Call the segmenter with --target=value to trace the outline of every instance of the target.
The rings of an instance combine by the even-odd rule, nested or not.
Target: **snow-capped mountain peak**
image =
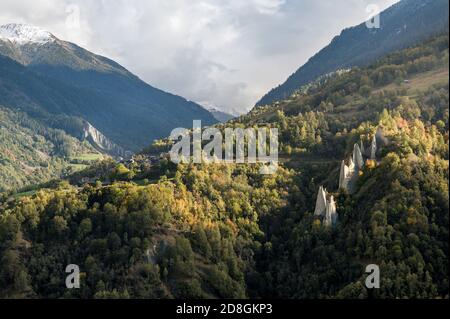
[[[0,40],[8,40],[19,45],[29,43],[43,44],[55,41],[55,37],[50,33],[37,27],[32,26],[23,24],[10,23],[12,24],[8,24],[0,26]]]

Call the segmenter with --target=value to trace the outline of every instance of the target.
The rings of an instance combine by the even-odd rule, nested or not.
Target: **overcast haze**
[[[367,4],[376,4],[383,10],[398,0],[225,0],[79,0],[0,0],[0,24],[15,22],[31,24],[46,29],[61,39],[76,43],[93,52],[112,58],[153,86],[182,96],[208,107],[213,107],[230,112],[244,112],[250,109],[267,91],[281,83],[310,57],[323,47],[344,28],[361,23],[369,16],[366,10]]]

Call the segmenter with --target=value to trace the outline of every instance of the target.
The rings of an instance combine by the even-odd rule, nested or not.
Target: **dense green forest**
[[[217,127],[245,127],[269,125],[280,129],[281,164],[275,175],[261,175],[256,164],[174,164],[163,158],[153,163],[146,160],[148,153],[160,153],[169,147],[168,141],[159,141],[129,162],[117,163],[111,160],[100,162],[64,180],[47,183],[32,194],[0,193],[0,297],[65,298],[355,298],[449,298],[448,260],[449,256],[448,138],[449,134],[448,109],[448,33],[388,56],[367,67],[341,72],[301,88],[287,100],[256,108],[248,114]],[[350,154],[355,142],[369,142],[379,127],[390,142],[380,150],[379,158],[363,168],[353,194],[338,189],[339,162]],[[327,227],[313,214],[316,195],[320,185],[324,185],[336,195],[339,220],[335,227]],[[381,288],[369,291],[364,287],[365,265],[377,263],[381,271]],[[76,263],[81,269],[81,289],[65,289],[65,266]]]

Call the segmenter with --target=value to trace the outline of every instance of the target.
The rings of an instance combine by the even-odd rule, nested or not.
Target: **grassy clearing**
[[[14,198],[18,198],[22,197],[33,196],[35,193],[36,195],[37,190],[32,190],[28,191],[19,193],[13,195]]]
[[[385,90],[406,89],[408,94],[409,95],[413,95],[418,91],[422,91],[426,90],[434,85],[438,84],[445,84],[449,82],[449,71],[448,66],[415,75],[399,85],[392,83],[386,86],[379,88],[371,93],[376,93]]]
[[[103,155],[99,153],[88,153],[86,154],[82,154],[78,156],[75,156],[71,157],[71,160],[86,161],[97,161],[103,159]]]
[[[73,171],[78,171],[86,169],[88,166],[89,165],[81,164],[69,164],[68,166],[72,168]]]

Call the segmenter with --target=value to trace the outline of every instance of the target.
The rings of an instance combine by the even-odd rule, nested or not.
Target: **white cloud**
[[[279,9],[285,2],[284,0],[252,0],[251,3],[256,6],[256,8],[259,13],[266,14],[272,14],[277,13]]]
[[[62,39],[74,42],[92,51],[112,58],[152,85],[206,105],[228,110],[247,111],[268,90],[282,82],[311,56],[328,43],[342,28],[360,23],[368,16],[365,9],[370,2],[385,8],[398,0],[347,0],[343,1],[291,0],[119,0],[2,0],[0,7],[0,24],[12,22],[29,23],[46,29]]]

